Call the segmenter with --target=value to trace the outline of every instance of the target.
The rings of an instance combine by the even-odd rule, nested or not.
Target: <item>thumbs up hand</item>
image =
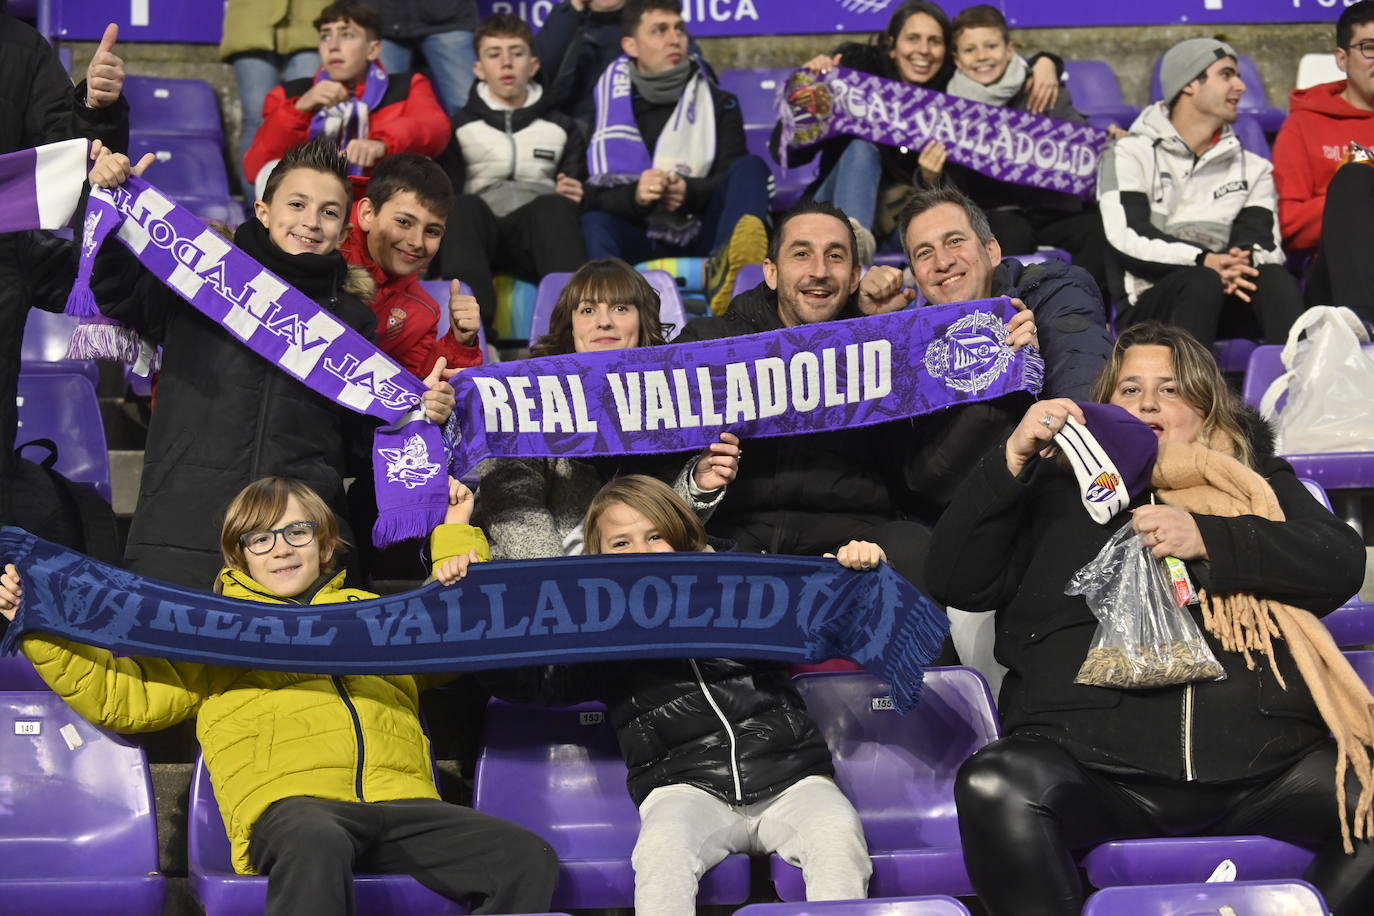
[[[450,332],[458,343],[464,346],[472,346],[476,344],[481,320],[480,308],[475,297],[463,293],[458,278],[451,281],[449,304],[450,324]]]
[[[447,369],[446,357],[439,356],[431,372],[423,381],[427,389],[422,398],[422,402],[426,418],[437,424],[444,424],[452,413],[455,403],[455,391],[448,380],[458,371]]]
[[[113,52],[118,36],[118,25],[110,22],[88,66],[86,76],[86,103],[89,108],[100,109],[114,104],[121,95],[125,78],[124,61]]]

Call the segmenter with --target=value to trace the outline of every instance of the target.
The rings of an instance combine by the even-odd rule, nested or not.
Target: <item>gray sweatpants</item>
[[[771,799],[748,805],[732,805],[706,791],[685,784],[655,788],[640,806],[641,828],[631,859],[636,873],[635,916],[693,916],[699,881],[704,873],[732,853],[766,854],[776,852],[790,864],[802,867],[808,901],[865,898],[872,868],[858,814],[830,777],[808,776]]]

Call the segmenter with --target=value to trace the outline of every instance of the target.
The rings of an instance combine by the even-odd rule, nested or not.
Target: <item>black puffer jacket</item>
[[[629,770],[627,786],[637,806],[656,788],[676,784],[692,785],[734,804],[748,804],[769,799],[809,775],[833,775],[830,752],[783,665],[769,662],[720,659],[661,659],[597,665],[567,666],[483,674],[483,683],[492,693],[512,700],[561,704],[596,699],[605,702]]]
[[[1241,655],[1226,651],[1208,634],[1206,639],[1226,670],[1226,680],[1144,690],[1107,689],[1073,683],[1098,624],[1083,599],[1063,594],[1065,584],[1131,516],[1125,511],[1105,525],[1095,523],[1083,506],[1073,474],[1057,462],[1034,459],[1019,478],[1009,475],[1001,445],[984,458],[959,491],[935,530],[928,566],[929,591],[938,601],[972,611],[997,610],[995,657],[1009,668],[998,703],[1006,734],[1032,734],[1057,742],[1085,765],[1109,772],[1208,782],[1260,778],[1286,769],[1330,735],[1282,640],[1275,640],[1275,656],[1289,688],[1281,689],[1263,658],[1249,671]],[[1251,423],[1257,470],[1269,481],[1287,520],[1277,523],[1254,516],[1223,517],[1194,515],[1211,560],[1187,564],[1195,583],[1213,593],[1250,592],[1325,615],[1360,588],[1365,558],[1360,537],[1308,494],[1287,463],[1273,456],[1272,436],[1258,419]],[[1199,611],[1192,616],[1205,634]]]
[[[228,502],[249,482],[271,474],[303,479],[343,518],[347,516],[343,479],[357,474],[370,443],[369,421],[323,397],[263,359],[223,328],[194,310],[147,271],[120,245],[108,243],[97,257],[93,288],[102,310],[163,347],[163,361],[148,433],[140,495],[126,549],[127,567],[142,574],[191,587],[210,589],[220,568],[219,535]],[[361,274],[351,274],[341,255],[286,255],[270,243],[259,221],[250,219],[237,230],[235,243],[371,341],[375,336],[376,318],[358,293],[371,294]]]
[[[1079,400],[1090,400],[1094,382],[1110,356],[1113,340],[1106,327],[1106,312],[1098,286],[1089,273],[1082,268],[1054,259],[1026,266],[1014,258],[1005,258],[995,270],[992,281],[992,295],[1020,298],[1034,314],[1038,337],[1046,368],[1043,398],[1067,397]]]
[[[80,136],[101,140],[108,147],[122,151],[128,148],[128,104],[123,98],[105,109],[96,110],[85,107],[85,84],[74,88],[51,46],[31,26],[0,12],[0,154]],[[12,519],[3,478],[12,467],[16,424],[16,390],[24,325],[31,305],[58,312],[63,306],[75,267],[65,248],[36,233],[0,233],[0,522]]]
[[[836,515],[855,516],[878,522],[908,517],[932,523],[970,467],[989,446],[1008,432],[1029,401],[1019,395],[992,402],[962,405],[909,421],[812,434],[751,440],[743,445],[748,454],[707,528],[717,536],[745,541],[738,529],[762,522],[771,527],[812,526],[820,516]],[[716,339],[781,329],[776,292],[762,284],[735,297],[725,314],[690,321],[674,343]],[[838,319],[860,317],[853,301],[839,314]],[[777,541],[785,546],[794,540],[785,535]]]

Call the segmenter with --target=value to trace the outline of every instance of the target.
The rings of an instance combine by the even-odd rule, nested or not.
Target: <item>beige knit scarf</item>
[[[1308,686],[1322,717],[1337,741],[1336,782],[1337,801],[1345,852],[1352,853],[1352,825],[1346,815],[1345,777],[1348,766],[1353,768],[1362,785],[1353,820],[1353,836],[1366,840],[1374,834],[1374,698],[1319,619],[1305,610],[1243,592],[1208,596],[1205,591],[1201,595],[1205,627],[1227,650],[1242,653],[1249,668],[1256,668],[1252,650],[1263,653],[1280,686],[1287,686],[1273,656],[1274,637],[1285,639],[1300,676]],[[1279,522],[1285,518],[1271,487],[1259,474],[1227,455],[1198,443],[1168,443],[1161,445],[1151,481],[1164,503],[1193,513],[1229,517],[1248,514]]]

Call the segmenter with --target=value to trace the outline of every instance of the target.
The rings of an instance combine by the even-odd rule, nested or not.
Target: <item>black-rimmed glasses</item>
[[[240,543],[250,552],[256,555],[266,554],[274,548],[278,535],[282,536],[288,545],[295,547],[302,547],[311,543],[315,538],[316,521],[298,521],[276,529],[250,531],[240,536]]]
[[[1365,40],[1345,47],[1349,51],[1358,51],[1361,56],[1368,60],[1374,60],[1374,40]]]

